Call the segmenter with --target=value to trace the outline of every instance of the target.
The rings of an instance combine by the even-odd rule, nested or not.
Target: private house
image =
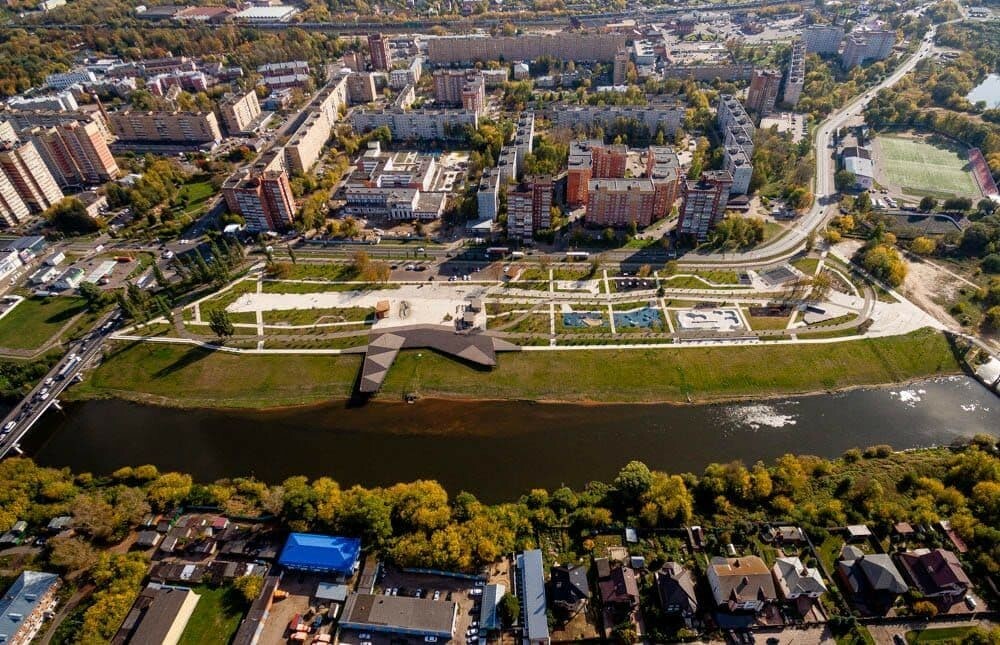
[[[769,527],[765,532],[764,536],[767,541],[777,544],[802,544],[806,543],[806,538],[804,533],[801,528],[793,526],[781,526],[777,527]]]
[[[669,615],[679,615],[687,620],[694,616],[699,608],[695,588],[695,579],[691,570],[676,562],[667,562],[654,575],[661,606],[664,612]]]
[[[906,592],[908,587],[901,574],[888,554],[865,554],[855,547],[848,546],[841,552],[841,559],[837,564],[837,574],[841,579],[845,590],[854,603],[864,605],[871,614],[884,615],[891,607],[898,596]]]
[[[865,525],[848,525],[845,530],[848,541],[862,541],[867,540],[872,537],[872,531]]]
[[[955,554],[951,551],[940,549],[918,549],[898,554],[897,560],[903,572],[913,586],[926,597],[935,599],[944,604],[950,605],[962,600],[971,586],[971,582]]]
[[[602,602],[606,612],[610,611],[616,623],[626,619],[631,616],[639,604],[639,592],[637,583],[633,570],[627,567],[621,566],[612,569],[608,577],[598,582]]]
[[[559,565],[552,567],[548,590],[547,594],[557,615],[563,618],[568,619],[585,609],[591,597],[591,592],[587,578],[587,568],[577,565]]]
[[[904,541],[913,537],[915,533],[915,530],[909,522],[905,522],[894,523],[893,530],[893,537],[898,540]]]
[[[798,557],[777,557],[772,572],[781,598],[786,601],[795,602],[802,598],[811,599],[818,599],[827,589],[818,569],[805,567]]]
[[[707,576],[717,607],[733,612],[748,611],[759,613],[769,604],[778,600],[771,572],[762,559],[756,556],[745,556],[733,558],[714,557],[708,566]]]

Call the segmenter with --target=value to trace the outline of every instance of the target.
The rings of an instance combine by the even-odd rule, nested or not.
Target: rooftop
[[[341,626],[353,629],[369,629],[381,631],[429,635],[450,638],[453,634],[455,620],[457,613],[457,603],[404,596],[380,595],[361,593],[353,593],[348,596],[341,618]]]

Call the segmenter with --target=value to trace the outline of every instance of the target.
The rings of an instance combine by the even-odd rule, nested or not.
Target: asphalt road
[[[33,390],[18,403],[7,416],[0,427],[0,458],[7,456],[41,416],[58,398],[61,393],[73,383],[80,372],[100,351],[104,341],[114,329],[119,317],[117,309],[99,319],[93,330],[80,340],[70,345],[68,352],[36,386]]]

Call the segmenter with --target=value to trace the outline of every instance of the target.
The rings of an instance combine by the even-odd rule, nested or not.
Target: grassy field
[[[974,627],[951,627],[947,628],[934,628],[917,631],[910,631],[905,634],[907,642],[913,645],[921,643],[935,643],[941,645],[958,645],[967,634],[973,631]]]
[[[233,637],[248,606],[243,597],[231,587],[214,588],[206,586],[199,586],[192,588],[200,597],[196,606],[179,640],[180,645],[227,645]]]
[[[926,142],[908,138],[889,136],[881,136],[876,140],[881,152],[883,168],[890,182],[904,189],[911,189],[916,194],[928,194],[978,196],[979,190],[971,173],[965,169],[966,161],[955,151]]]
[[[86,305],[82,298],[57,296],[46,298],[30,297],[21,302],[0,321],[0,347],[12,349],[34,349],[43,345],[75,316],[85,311]]]
[[[753,396],[780,395],[861,385],[892,383],[919,377],[959,372],[959,367],[944,337],[927,329],[904,336],[830,344],[669,349],[501,353],[498,367],[492,371],[475,369],[430,351],[403,351],[384,382],[382,397],[393,399],[416,389],[421,395],[478,398],[622,402],[708,400]],[[74,398],[122,397],[184,406],[263,407],[309,403],[350,396],[361,361],[361,356],[239,356],[180,346],[122,345],[87,380],[68,392]]]

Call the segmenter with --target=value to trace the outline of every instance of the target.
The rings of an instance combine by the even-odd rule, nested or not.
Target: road
[[[99,319],[93,330],[81,339],[70,345],[68,354],[55,365],[35,387],[9,413],[0,427],[0,459],[13,450],[18,453],[18,443],[50,406],[56,402],[60,394],[74,382],[81,371],[100,351],[104,341],[113,331],[120,318],[116,309]]]
[[[816,163],[815,196],[813,207],[792,226],[789,231],[769,244],[745,252],[719,253],[696,255],[689,254],[681,260],[681,264],[719,264],[748,267],[772,262],[789,257],[803,248],[809,234],[822,226],[831,211],[835,210],[838,200],[834,180],[836,166],[832,143],[833,134],[854,118],[860,115],[877,92],[895,85],[934,49],[933,38],[937,27],[932,27],[915,53],[898,66],[896,70],[880,83],[832,114],[820,125],[815,138]]]

